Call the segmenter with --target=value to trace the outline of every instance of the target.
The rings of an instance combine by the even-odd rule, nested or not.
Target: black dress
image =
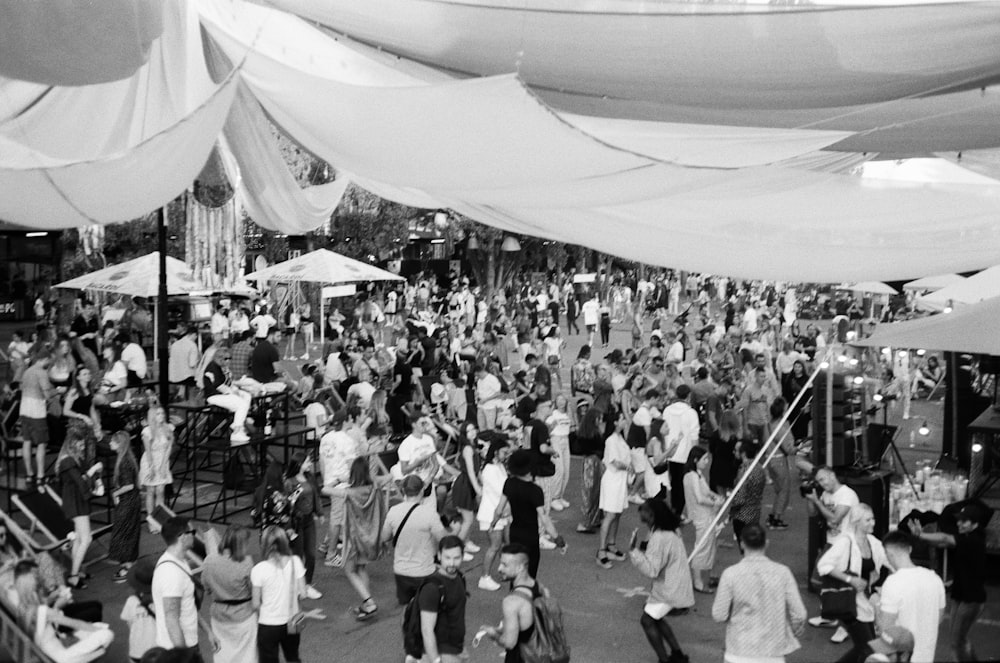
[[[709,439],[709,449],[712,459],[709,471],[709,483],[712,490],[719,493],[718,488],[731,489],[734,485],[738,467],[735,455],[735,445],[739,440],[735,437],[724,441],[716,430]]]
[[[460,470],[460,474],[453,484],[452,495],[453,504],[456,509],[475,512],[478,507],[476,500],[476,494],[469,477],[464,457],[464,450],[467,446],[473,450],[473,467],[478,476],[480,469],[479,454],[477,449],[466,440],[460,449],[457,461]]]
[[[89,499],[91,491],[89,479],[85,478],[76,459],[71,457],[64,457],[59,463],[57,470],[62,484],[62,490],[61,495],[63,503],[63,510],[66,516],[71,519],[77,517],[90,515],[90,508]]]
[[[123,486],[132,485],[132,490],[119,496],[118,503],[115,507],[113,524],[109,549],[109,557],[121,563],[128,563],[133,562],[138,558],[141,522],[141,495],[138,482],[138,469],[135,463],[126,461],[119,468],[117,481],[114,482],[113,490],[117,490]]]

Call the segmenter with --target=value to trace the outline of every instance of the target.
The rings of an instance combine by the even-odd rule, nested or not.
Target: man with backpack
[[[416,594],[423,583],[434,571],[434,555],[435,545],[446,538],[446,532],[433,500],[424,500],[424,482],[415,474],[406,477],[402,482],[403,501],[388,510],[383,528],[381,540],[392,541],[394,549],[393,569],[396,587],[397,598],[400,605],[407,605]]]
[[[415,663],[422,661],[429,663],[460,663],[464,649],[465,627],[465,611],[467,599],[465,580],[460,571],[464,553],[464,543],[458,536],[448,535],[441,539],[438,545],[438,565],[434,573],[425,579],[404,611],[403,626],[406,663]]]
[[[502,605],[502,621],[500,626],[483,625],[477,634],[474,645],[485,635],[506,650],[505,663],[539,663],[543,661],[554,663],[565,663],[569,661],[570,651],[565,639],[561,611],[557,603],[541,585],[529,573],[529,552],[523,545],[512,543],[502,547],[500,555],[499,572],[501,578],[512,583],[512,590],[504,599]]]

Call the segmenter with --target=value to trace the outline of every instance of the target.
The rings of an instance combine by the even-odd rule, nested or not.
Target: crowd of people
[[[510,581],[514,590],[502,601],[502,626],[482,627],[476,639],[491,638],[516,662],[535,627],[533,602],[551,594],[539,583],[544,551],[567,549],[552,514],[570,510],[571,453],[581,456],[578,534],[596,535],[594,562],[604,570],[627,560],[653,583],[639,624],[660,661],[688,661],[669,618],[694,606],[694,593],[715,594],[713,618],[727,624],[727,661],[778,660],[795,650],[806,613],[789,570],[765,556],[766,540],[788,528],[785,515],[799,473],[814,473],[822,491],[808,497],[809,506],[827,522],[828,545],[817,572],[857,586],[857,614],[840,620],[853,644],[844,662],[891,649],[891,627],[910,629],[915,661],[932,660],[938,623],[904,601],[912,582],[885,583],[881,604],[868,598],[879,574],[907,575],[909,535],[893,532],[882,542],[870,535],[871,516],[829,468],[814,468],[802,457],[809,440],[809,376],[831,338],[813,323],[800,330],[791,297],[775,285],[667,274],[580,288],[569,278],[521,284],[485,297],[460,277],[444,288],[428,277],[360,295],[355,310],[314,321],[308,303],[272,313],[266,301],[218,305],[206,337],[194,326],[179,329],[169,351],[169,379],[179,398],[198,399],[231,414],[230,442],[238,447],[270,432],[272,414],[250,415],[254,395],[286,391],[316,442],[315,454],[301,452],[268,468],[254,497],[253,521],[262,544],[256,565],[249,554],[251,530],[236,525],[202,547],[186,519],[153,519],[171,479],[174,426],[154,402],[137,439],[102,428],[100,406],[142,386],[148,374],[145,352],[126,329],[99,329],[93,304],[86,303],[66,334],[9,347],[20,359],[16,374],[28,490],[46,486],[45,447],[55,437],[62,447],[56,466],[64,506],[76,529],[66,585],[80,590],[87,584],[83,564],[90,541],[89,504],[109,463],[115,509],[111,556],[122,564],[114,579],[134,587],[137,599],[126,605],[133,660],[198,660],[199,624],[218,662],[296,661],[303,624],[324,615],[299,603],[323,599],[313,580],[318,562],[342,570],[360,600],[353,616],[361,623],[376,617],[383,588],[373,587],[367,566],[391,554],[397,604],[419,606],[419,649],[405,652],[413,659],[458,661],[465,650],[465,584],[459,568],[482,554],[479,590],[494,592]],[[875,357],[886,364],[886,393],[894,385],[908,396],[941,380],[940,365]],[[137,561],[144,493],[148,530],[161,535],[168,548],[152,567]],[[619,523],[632,504],[648,532],[619,544]],[[984,598],[971,588],[959,622],[967,635]],[[743,561],[717,574],[716,549],[737,545]],[[629,327],[632,347],[610,350],[610,332],[614,323]],[[210,620],[198,617],[201,586],[213,597]],[[575,358],[566,357],[566,336],[587,335]],[[691,525],[697,543],[690,556],[678,531]],[[762,444],[777,449],[765,468],[755,461]],[[768,483],[774,490],[773,507],[763,513]],[[325,324],[323,348],[315,343],[316,324]],[[305,361],[297,375],[282,361]],[[964,634],[952,646],[968,647]]]

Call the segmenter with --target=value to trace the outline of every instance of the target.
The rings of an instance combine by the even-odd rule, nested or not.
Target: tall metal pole
[[[168,365],[168,337],[167,296],[168,298],[166,261],[167,251],[167,231],[169,203],[159,209],[158,228],[159,277],[157,304],[157,315],[159,320],[156,342],[158,350],[159,400],[169,418],[168,406],[169,400]]]

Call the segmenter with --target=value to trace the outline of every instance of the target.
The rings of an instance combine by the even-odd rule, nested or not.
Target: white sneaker
[[[545,550],[553,550],[557,547],[554,541],[547,537],[544,536],[539,538],[539,545],[540,549]]]
[[[311,585],[307,585],[305,593],[305,597],[308,599],[315,600],[322,598],[323,594]]]
[[[475,558],[473,554],[468,552],[464,552],[463,555],[463,562],[470,562],[474,560]]]
[[[564,499],[559,498],[561,499],[557,500],[559,501],[563,509],[565,509],[570,508],[571,504],[567,501]]]
[[[830,641],[838,644],[844,642],[848,637],[848,632],[842,627],[838,627],[837,631],[831,636]]]
[[[488,591],[496,591],[500,589],[501,585],[490,576],[482,576],[478,582],[478,587],[483,590]]]
[[[303,354],[300,358],[303,360],[308,360],[309,358],[309,354],[307,353],[305,354]]]
[[[230,440],[232,445],[235,446],[247,444],[250,440],[250,438],[245,430],[240,429],[238,430],[233,430],[231,434]]]
[[[467,541],[464,545],[465,552],[472,553],[477,553],[481,551],[481,547],[477,545],[471,541]]]
[[[559,512],[563,511],[565,507],[562,504],[560,500],[553,500],[550,505],[552,510]]]
[[[633,495],[628,498],[629,502],[636,505],[642,505],[645,501],[641,496],[637,495]]]
[[[820,616],[815,616],[807,620],[809,625],[816,627],[832,627],[837,625],[836,620],[829,620],[825,619]]]

